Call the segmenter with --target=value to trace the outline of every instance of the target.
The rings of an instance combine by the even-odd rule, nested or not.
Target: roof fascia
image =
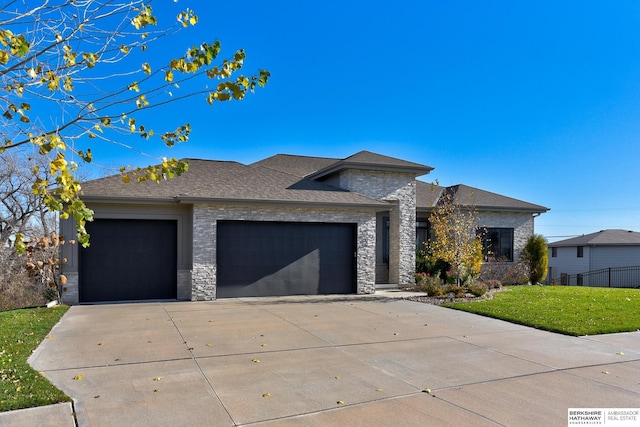
[[[409,173],[417,177],[423,175],[430,173],[434,168],[428,166],[420,167],[399,166],[370,163],[366,163],[345,161],[340,161],[336,163],[305,176],[311,179],[317,179],[348,169],[356,169],[377,171]]]
[[[392,210],[392,205],[382,202],[362,203],[332,202],[294,201],[278,200],[238,199],[216,198],[206,198],[178,196],[174,199],[179,203],[196,204],[196,203],[209,204],[220,204],[242,206],[258,206],[281,207],[335,208],[353,210],[373,210],[382,212]]]
[[[459,207],[464,208],[473,209],[479,212],[508,212],[529,213],[533,214],[538,213],[538,214],[545,213],[551,209],[540,207],[543,209],[523,208],[517,208],[495,207],[482,207],[463,205],[458,205]],[[417,210],[422,212],[433,211],[437,207],[417,207]]]

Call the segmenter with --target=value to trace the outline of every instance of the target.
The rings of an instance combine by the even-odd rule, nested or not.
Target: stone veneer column
[[[393,196],[397,197],[398,205],[398,240],[397,238],[399,260],[398,265],[398,279],[397,283],[402,286],[411,285],[415,284],[415,258],[416,222],[415,179],[411,175],[411,181],[394,193]]]
[[[216,296],[216,222],[214,217],[211,212],[201,205],[194,205],[193,210],[193,266],[191,275],[192,287],[192,292],[191,299],[197,301],[215,300]]]
[[[415,175],[403,173],[350,169],[340,173],[339,187],[381,200],[394,203],[394,208],[390,213],[389,260],[389,282],[401,285],[411,285],[415,283],[415,240],[416,198]]]

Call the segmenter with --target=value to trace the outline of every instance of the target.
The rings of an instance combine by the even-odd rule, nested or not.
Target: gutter
[[[266,199],[262,200],[258,199],[242,200],[244,199],[220,198],[192,197],[185,195],[171,196],[173,197],[141,198],[137,198],[117,196],[102,196],[98,197],[86,196],[82,196],[83,200],[88,203],[131,204],[144,205],[173,204],[219,204],[241,206],[289,207],[308,208],[314,208],[352,210],[374,210],[378,212],[392,211],[393,206],[387,203],[380,202],[374,203],[323,202],[276,200]]]

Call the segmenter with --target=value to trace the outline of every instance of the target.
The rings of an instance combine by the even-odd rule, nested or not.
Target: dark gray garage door
[[[298,223],[276,222],[218,221],[217,230],[217,297],[304,295],[319,294],[339,294],[356,293],[355,256],[356,246],[355,242],[356,224],[332,223]]]
[[[97,219],[86,225],[90,236],[90,247],[80,249],[80,264],[80,302],[88,302],[160,299],[175,299],[177,295],[177,222],[173,220],[149,220]]]

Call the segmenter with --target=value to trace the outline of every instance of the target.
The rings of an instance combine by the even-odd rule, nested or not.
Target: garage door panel
[[[177,222],[173,220],[136,220],[114,219],[97,219],[86,226],[91,238],[89,248],[82,248],[80,252],[80,302],[114,301],[156,299],[175,299],[177,295]]]
[[[300,295],[307,294],[355,293],[355,224],[294,223],[236,221],[219,221],[217,233],[217,293],[218,297]]]

